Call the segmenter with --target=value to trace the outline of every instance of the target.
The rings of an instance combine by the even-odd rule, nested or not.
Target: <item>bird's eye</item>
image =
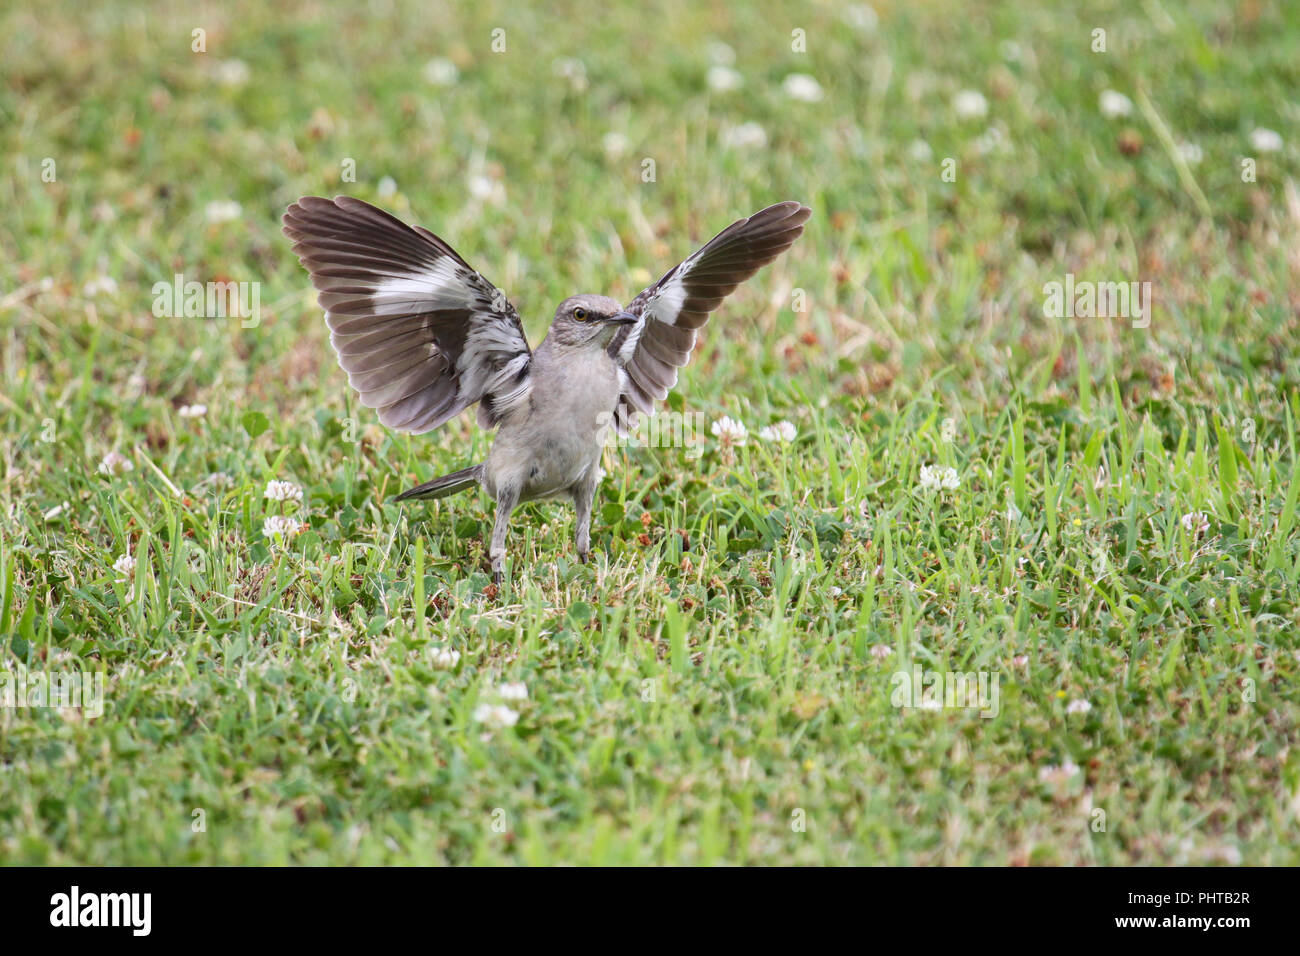
[[[589,317],[586,309],[579,307],[574,310],[574,317],[580,321],[585,321]]]

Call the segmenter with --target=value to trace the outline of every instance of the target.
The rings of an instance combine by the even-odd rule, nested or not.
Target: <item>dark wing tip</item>
[[[302,212],[310,212],[314,209],[320,209],[323,207],[335,207],[335,201],[324,197],[312,195],[301,196],[295,203],[290,205],[290,209],[296,208]]]
[[[780,209],[787,215],[799,212],[810,213],[811,209],[805,204],[796,200],[787,200],[772,205],[767,209]]]
[[[811,208],[797,201],[785,201],[771,205],[736,223],[717,237],[701,251],[709,250],[717,242],[719,250],[735,243],[745,243],[758,256],[754,266],[754,270],[772,261],[787,249],[802,235],[805,224],[813,214]],[[752,274],[751,270],[745,277]]]
[[[773,259],[803,233],[803,226],[811,216],[811,208],[797,201],[792,200],[772,204],[746,218],[738,220],[716,236],[699,251],[706,254],[709,250],[740,240],[757,241],[771,239],[778,236],[788,237],[789,242],[774,251]]]
[[[335,197],[332,201],[326,200],[339,209],[344,210],[349,210],[364,211],[373,210],[382,212],[379,208],[365,201],[348,195],[340,194]]]
[[[320,196],[307,195],[290,204],[282,217],[282,226],[288,228],[302,223],[305,218],[309,216],[314,208],[319,209],[322,204],[333,207],[333,201]]]
[[[778,222],[783,226],[794,227],[801,227],[811,217],[812,211],[810,207],[798,201],[791,200],[774,204],[762,210],[750,217],[750,224],[774,224]]]
[[[750,217],[751,219],[760,218],[766,218],[777,219],[793,215],[801,215],[804,221],[811,213],[811,208],[797,200],[788,200],[769,205]]]

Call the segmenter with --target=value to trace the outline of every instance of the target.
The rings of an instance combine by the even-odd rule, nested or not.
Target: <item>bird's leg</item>
[[[573,490],[573,498],[576,511],[576,548],[579,561],[584,564],[588,561],[590,550],[590,531],[592,507],[597,485],[596,476],[599,466],[594,466],[590,471]]]
[[[498,489],[495,521],[489,551],[493,583],[499,586],[502,582],[505,551],[505,543],[510,515],[517,504],[519,495],[516,489],[509,487]]]

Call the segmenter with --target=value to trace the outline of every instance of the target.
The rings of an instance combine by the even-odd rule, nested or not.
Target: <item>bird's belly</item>
[[[581,437],[561,431],[551,434],[534,435],[534,456],[524,477],[522,500],[547,498],[563,494],[579,482],[585,473],[599,462],[603,444],[590,435]]]
[[[520,501],[542,499],[567,494],[598,466],[618,394],[618,381],[608,357],[602,352],[594,357],[569,358],[562,373],[538,371],[527,413],[504,423],[487,462],[485,485],[493,495],[495,487],[517,487]]]

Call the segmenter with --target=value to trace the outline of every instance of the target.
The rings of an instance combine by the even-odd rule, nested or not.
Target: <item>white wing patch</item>
[[[689,271],[689,267],[680,273],[675,275],[654,294],[643,313],[667,325],[674,325],[686,298],[686,289],[682,280]]]
[[[457,264],[448,257],[442,257],[424,273],[386,278],[377,284],[372,295],[373,308],[376,315],[400,315],[435,309],[460,309],[470,305],[466,287],[457,274]]]
[[[456,363],[462,390],[470,394],[492,394],[495,402],[509,400],[517,390],[511,383],[529,365],[530,355],[518,354],[515,336],[512,329],[496,315],[475,314],[475,318],[480,320],[467,335],[462,353]],[[507,356],[514,356],[496,368],[499,363],[493,360]],[[507,394],[497,395],[498,390],[505,388]],[[525,387],[531,378],[524,376]]]
[[[644,313],[638,322],[630,329],[626,338],[618,350],[619,372],[623,374],[623,367],[634,355],[638,344],[646,326],[647,320]]]

